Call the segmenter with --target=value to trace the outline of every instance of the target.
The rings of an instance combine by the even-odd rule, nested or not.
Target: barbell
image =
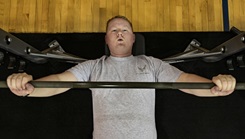
[[[102,81],[96,82],[81,82],[63,81],[31,81],[30,84],[31,84],[36,88],[120,88],[149,89],[209,89],[213,87],[215,83],[199,82],[100,82]],[[235,90],[245,90],[245,83],[236,83]],[[6,81],[0,81],[0,88],[8,88],[7,83]]]

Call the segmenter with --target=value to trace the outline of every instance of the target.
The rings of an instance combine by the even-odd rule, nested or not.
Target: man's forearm
[[[59,94],[64,92],[70,89],[71,88],[35,88],[33,92],[30,94],[28,95],[31,97],[47,97]],[[35,80],[36,81],[73,81],[76,79],[70,74],[72,73],[67,72],[63,72],[65,73],[51,75]]]
[[[182,73],[177,81],[178,82],[212,82],[211,80],[194,74],[184,73]],[[212,93],[211,93],[210,89],[179,89],[182,91],[186,93],[191,94],[197,96],[202,96],[206,97],[211,96],[218,96],[216,95]]]

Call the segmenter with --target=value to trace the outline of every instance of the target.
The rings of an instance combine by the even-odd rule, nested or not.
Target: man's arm
[[[202,96],[206,97],[211,96],[223,96],[231,94],[234,90],[235,89],[236,81],[234,77],[230,75],[221,75],[215,76],[210,80],[206,78],[193,74],[186,73],[182,73],[179,78],[178,78],[176,82],[213,82],[216,86],[210,89],[181,89],[181,91],[198,96]]]
[[[33,80],[33,78],[32,76],[25,73],[17,73],[19,74],[14,74],[10,75],[7,79],[7,83],[9,87],[10,90],[15,94],[19,96],[25,96],[27,95],[33,97],[46,97],[55,95],[66,91],[70,89],[71,88],[35,88],[30,84],[28,82]],[[59,74],[55,74],[40,78],[35,81],[77,81],[76,77],[70,72],[69,71],[65,71],[65,72]]]

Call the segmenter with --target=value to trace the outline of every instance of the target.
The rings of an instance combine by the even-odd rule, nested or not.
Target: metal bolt
[[[241,37],[241,41],[245,42],[243,41],[245,41],[245,37]]]

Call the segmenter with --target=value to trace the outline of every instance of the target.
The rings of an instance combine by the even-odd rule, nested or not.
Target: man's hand
[[[219,96],[223,96],[231,94],[234,90],[236,85],[236,80],[233,76],[229,75],[219,75],[214,77],[213,76],[212,81],[216,86],[215,85],[212,89],[211,87],[211,93],[213,93],[215,95]]]
[[[15,94],[19,96],[26,96],[30,94],[34,91],[34,87],[32,85],[28,83],[29,81],[33,80],[33,77],[32,76],[25,73],[16,73],[18,74],[13,74],[9,76],[8,76],[7,80],[7,84],[10,90]]]

